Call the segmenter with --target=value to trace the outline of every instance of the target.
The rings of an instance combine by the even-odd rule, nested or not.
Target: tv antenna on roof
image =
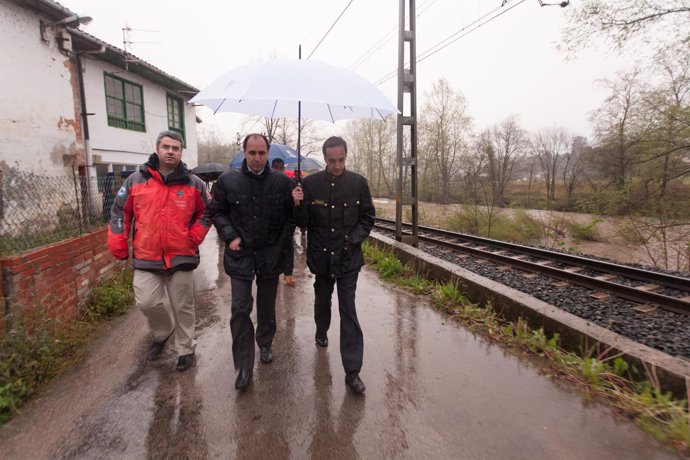
[[[126,56],[131,53],[130,50],[133,44],[160,44],[163,42],[157,41],[134,41],[132,38],[132,32],[156,33],[160,33],[160,30],[135,29],[130,27],[126,24],[122,29],[123,35],[123,45],[125,53],[125,58],[126,70],[128,70],[128,62],[138,62],[140,59],[131,59]]]

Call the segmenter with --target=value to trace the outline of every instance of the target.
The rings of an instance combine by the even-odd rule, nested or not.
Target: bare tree
[[[601,170],[619,190],[624,187],[629,170],[636,157],[638,141],[637,137],[640,113],[639,109],[642,99],[643,85],[639,82],[641,71],[637,68],[627,73],[621,73],[615,81],[605,80],[601,83],[610,90],[610,94],[600,108],[595,111],[591,119],[594,124],[595,137],[603,154],[599,157]]]
[[[244,125],[245,131],[261,132],[266,135],[270,142],[287,145],[297,149],[297,136],[298,124],[296,119],[280,118],[258,117],[255,116],[246,118]],[[316,124],[313,120],[302,119],[300,126],[300,152],[306,156],[320,151],[319,140]]]
[[[426,158],[433,170],[433,175],[439,186],[439,200],[445,204],[451,201],[451,183],[459,169],[461,153],[467,150],[469,133],[471,126],[471,119],[467,113],[466,100],[462,94],[453,90],[445,79],[440,79],[433,86],[431,93],[427,95],[427,100],[420,118],[420,128],[423,147],[426,153]],[[425,176],[425,182],[430,179]]]
[[[221,135],[215,127],[210,127],[199,130],[199,136],[197,144],[198,160],[198,164],[213,162],[224,164],[228,164],[233,158],[236,151],[236,145],[224,142]]]
[[[516,116],[512,116],[491,128],[487,141],[491,144],[491,148],[486,148],[488,175],[493,196],[492,203],[499,206],[503,206],[506,186],[511,179],[516,161],[526,154],[526,150],[528,145],[526,132],[520,127]]]
[[[546,196],[547,200],[550,204],[555,202],[556,178],[562,160],[564,156],[570,149],[572,138],[568,132],[563,128],[557,127],[553,127],[542,130],[535,135],[532,143],[534,152],[539,161],[546,188]]]
[[[580,183],[582,179],[585,165],[586,151],[589,147],[586,137],[576,136],[573,138],[570,151],[564,154],[562,174],[564,188],[566,193],[567,207],[570,208],[573,203],[573,194],[576,188]]]
[[[373,194],[377,196],[393,196],[394,181],[396,176],[395,163],[395,120],[393,116],[384,121],[374,120],[353,120],[347,123],[346,131],[349,141],[350,147],[348,155],[348,163],[351,168],[367,177]]]
[[[644,171],[646,179],[654,183],[656,191],[646,190],[657,195],[662,202],[666,200],[669,186],[672,182],[690,174],[690,167],[684,160],[690,151],[690,49],[681,55],[662,53],[656,58],[656,66],[660,70],[661,80],[658,86],[645,94],[642,106],[645,117],[640,136],[643,142],[644,152],[640,161],[645,167]]]
[[[640,0],[617,0],[613,1],[595,0],[582,0],[565,13],[567,23],[562,32],[562,39],[558,47],[571,55],[575,54],[579,49],[603,42],[612,43],[615,49],[620,50],[632,42],[640,42],[649,44],[656,50],[685,43],[689,40],[688,31],[690,23],[690,0],[666,0],[662,1]]]

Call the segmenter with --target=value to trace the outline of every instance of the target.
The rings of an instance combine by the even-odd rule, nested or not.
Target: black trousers
[[[232,299],[230,325],[232,337],[232,352],[235,369],[252,369],[254,365],[255,348],[254,339],[259,346],[271,346],[276,330],[275,302],[279,277],[275,276],[270,278],[256,280],[257,290],[257,318],[256,337],[253,323],[250,316],[253,307],[252,286],[252,280],[244,280],[231,278],[231,295]]]
[[[316,275],[314,284],[315,296],[314,316],[317,330],[317,335],[326,333],[329,329],[331,321],[331,300],[334,287],[337,282],[337,290],[340,318],[340,349],[343,366],[346,373],[361,371],[363,356],[363,333],[357,318],[355,302],[355,294],[358,276],[359,272],[353,272],[336,279],[322,275]]]
[[[285,260],[284,275],[288,276],[293,274],[294,262],[294,240],[291,239],[289,244],[285,251]]]

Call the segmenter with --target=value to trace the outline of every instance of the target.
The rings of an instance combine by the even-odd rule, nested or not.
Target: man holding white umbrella
[[[345,382],[354,394],[362,394],[365,390],[365,386],[359,375],[363,360],[363,333],[358,321],[355,303],[355,296],[358,274],[364,263],[361,245],[369,234],[375,219],[375,210],[366,178],[346,170],[347,143],[341,138],[333,136],[326,140],[322,149],[327,169],[304,178],[303,186],[294,188],[292,195],[296,206],[295,219],[299,227],[307,227],[307,264],[311,272],[315,274],[314,289],[315,293],[314,312],[316,327],[315,341],[317,346],[327,347],[331,316],[332,293],[336,284],[340,317],[340,353],[346,375]]]
[[[192,98],[190,102],[203,104],[216,112],[236,112],[275,118],[288,117],[298,119],[297,152],[300,150],[300,118],[331,121],[358,118],[384,120],[389,115],[399,113],[396,107],[388,101],[378,88],[356,73],[315,60],[292,60],[279,58],[261,63],[253,63],[233,69],[221,76]],[[340,230],[353,241],[337,240],[339,245],[331,249],[333,260],[347,258],[359,265],[362,257],[359,246],[373,225],[374,211],[366,179],[343,169],[348,146],[340,139],[337,146],[323,147],[326,160],[331,156],[326,151],[333,152],[341,166],[329,168],[332,173],[324,172],[311,175],[304,180],[315,184],[332,176],[341,193],[350,185],[355,185],[360,198],[356,206],[359,216],[354,228],[351,221]],[[341,338],[343,325],[355,325],[353,336],[348,331],[345,349],[340,349],[347,375],[346,382],[355,393],[362,393],[365,387],[358,374],[361,367],[362,347],[362,333],[357,322],[354,307],[354,290],[360,265],[353,270],[346,268],[347,278],[338,282],[338,291],[351,289],[351,296],[347,297],[348,311],[354,314],[353,321],[349,319],[341,323]],[[334,284],[329,281],[330,291],[318,289],[319,306],[322,299],[328,299],[328,321],[324,307],[318,310],[324,313],[324,321],[317,321],[317,332],[325,334],[318,337],[317,344],[327,346],[327,336],[320,324],[330,323],[330,299]],[[338,211],[344,211],[344,202],[349,205],[347,213],[348,219],[352,217],[351,195],[340,197]],[[301,178],[300,156],[298,154],[297,181]],[[334,281],[340,272],[330,271]],[[320,250],[329,252],[328,247],[324,246]],[[312,225],[316,225],[317,220],[312,220],[309,216]],[[323,219],[319,225],[327,225]],[[310,203],[307,195],[305,202]],[[353,233],[353,228],[359,229]]]

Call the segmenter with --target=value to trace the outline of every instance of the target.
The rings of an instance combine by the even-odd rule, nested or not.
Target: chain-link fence
[[[76,173],[72,176],[47,177],[14,170],[0,171],[0,256],[5,256],[84,234],[105,224],[108,220],[110,207],[123,180],[119,175],[111,175],[101,178],[91,178],[87,180]]]

